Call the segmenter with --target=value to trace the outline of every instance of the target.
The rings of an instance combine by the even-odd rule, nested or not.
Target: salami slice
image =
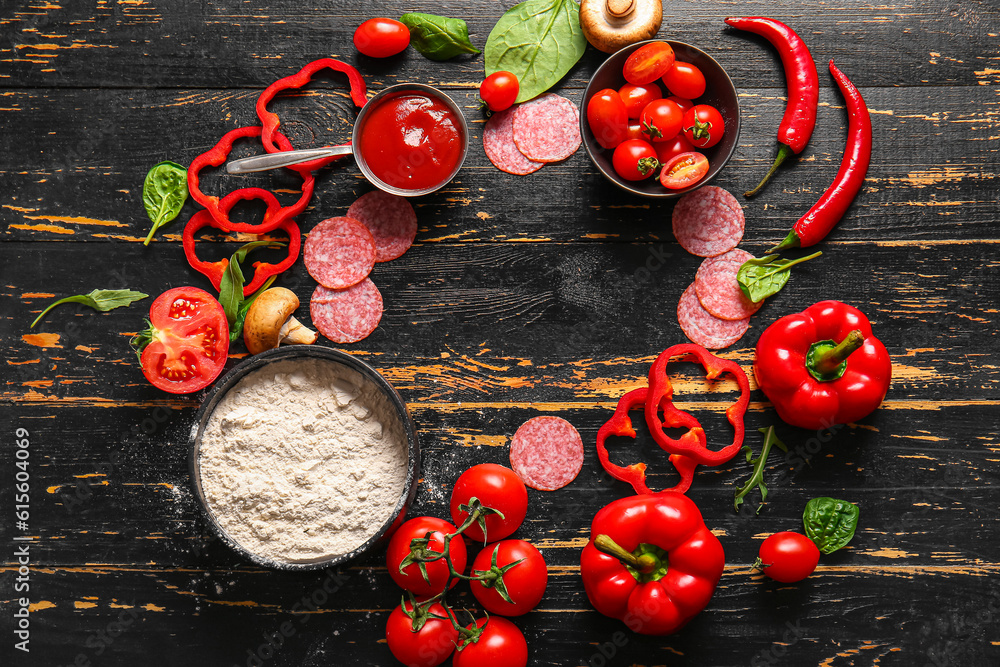
[[[553,491],[563,487],[573,481],[582,469],[584,458],[582,439],[576,428],[566,420],[552,416],[541,416],[530,419],[519,427],[511,440],[510,451],[511,467],[528,487],[544,491]]]
[[[750,318],[735,321],[725,320],[716,317],[703,308],[697,297],[693,283],[685,290],[680,299],[677,310],[679,324],[685,335],[694,343],[709,349],[720,349],[728,347],[736,342],[745,334],[749,327]]]
[[[412,205],[406,198],[377,190],[359,197],[348,209],[347,216],[359,221],[373,234],[375,245],[375,262],[384,262],[397,258],[405,253],[411,246],[417,234],[417,217]]]
[[[515,175],[526,175],[534,172],[544,166],[544,162],[536,162],[525,157],[514,142],[513,133],[513,115],[516,108],[509,109],[494,113],[484,126],[483,135],[483,143],[485,152],[490,161],[500,170]]]
[[[568,158],[580,147],[581,141],[579,111],[573,102],[561,96],[549,93],[518,106],[513,115],[513,139],[517,147],[528,159],[544,163],[561,161]]]
[[[690,253],[702,257],[712,257],[723,254],[736,247],[743,238],[745,223],[744,213],[738,201],[727,190],[714,186],[704,186],[685,195],[679,199],[673,210],[672,221],[673,232],[679,244]]]
[[[368,277],[359,283],[345,290],[330,290],[319,284],[314,291],[310,301],[310,315],[314,326],[327,338],[336,343],[353,343],[365,338],[377,328],[383,312],[383,301],[380,292]]]
[[[704,309],[714,316],[726,320],[742,320],[752,316],[763,304],[763,300],[757,304],[747,298],[738,285],[737,274],[743,263],[754,258],[752,254],[737,248],[716,257],[705,259],[697,271],[694,282],[695,291],[699,301]]]
[[[322,221],[315,226],[308,236],[304,245],[304,263],[310,275],[323,286],[333,289],[344,289],[356,284],[365,279],[372,270],[375,260],[375,242],[373,236],[363,224],[353,218],[340,216]]]

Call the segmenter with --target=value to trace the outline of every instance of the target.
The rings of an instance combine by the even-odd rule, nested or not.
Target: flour
[[[310,561],[350,552],[372,537],[391,516],[404,490],[408,458],[406,435],[394,407],[376,385],[357,372],[333,362],[310,359],[276,362],[243,378],[217,405],[204,431],[199,457],[201,484],[210,510],[226,533],[250,552],[282,562]]]

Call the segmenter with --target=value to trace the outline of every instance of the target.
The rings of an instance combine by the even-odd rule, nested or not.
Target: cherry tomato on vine
[[[598,143],[606,149],[613,149],[625,139],[627,130],[628,118],[625,105],[617,91],[609,88],[599,91],[590,98],[587,105],[587,115],[588,125]]]
[[[547,583],[547,566],[541,553],[531,544],[522,540],[504,540],[480,551],[473,562],[471,575],[496,574],[494,567],[500,570],[516,562],[521,561],[501,574],[502,584],[512,602],[505,601],[498,590],[498,581],[471,581],[470,586],[474,596],[489,613],[507,616],[520,616],[534,609],[542,599]]]
[[[695,106],[685,113],[683,120],[683,135],[697,148],[707,148],[717,145],[722,138],[725,131],[725,124],[719,111],[712,106],[700,104]]]
[[[682,153],[691,152],[695,150],[683,133],[678,133],[672,140],[653,144],[657,158],[660,162],[665,164],[673,157]]]
[[[480,86],[480,97],[490,110],[496,112],[507,109],[513,105],[519,92],[519,81],[515,75],[506,71],[497,71],[487,77]]]
[[[658,163],[655,148],[643,139],[625,141],[616,148],[612,158],[612,162],[615,172],[622,178],[629,181],[639,181],[648,178],[654,173]]]
[[[673,95],[689,100],[693,100],[703,95],[706,89],[706,81],[702,72],[693,64],[680,61],[675,61],[672,68],[665,72],[662,78],[664,84]]]
[[[659,99],[652,102],[645,107],[641,113],[640,120],[648,139],[652,143],[670,140],[679,133],[682,127],[683,113],[677,104],[669,100]]]
[[[682,110],[685,114],[689,110],[694,106],[694,102],[692,100],[680,97],[676,95],[672,95],[666,98],[670,100],[675,102]]]
[[[408,47],[410,40],[409,29],[401,22],[387,18],[372,18],[359,25],[354,34],[353,38],[354,44],[358,51],[367,56],[377,58],[383,58],[398,54]]]
[[[395,532],[388,545],[386,557],[388,571],[394,582],[402,588],[420,596],[432,596],[443,591],[450,573],[447,563],[444,558],[424,564],[430,581],[424,581],[418,563],[410,563],[400,573],[400,566],[411,551],[411,540],[424,537],[429,532],[433,533],[426,549],[439,553],[443,552],[445,535],[457,532],[456,527],[443,519],[427,516],[423,516],[408,520]],[[467,553],[464,541],[457,537],[450,541],[449,556],[456,571],[463,572],[467,563]],[[458,582],[457,578],[452,581],[452,587]]]
[[[708,171],[709,165],[707,158],[703,154],[696,152],[688,152],[676,155],[665,164],[660,173],[659,179],[662,185],[669,189],[683,189],[700,181]]]
[[[645,85],[640,85],[626,84],[620,88],[618,92],[625,105],[629,119],[638,119],[642,111],[650,102],[663,97],[660,87],[655,83],[650,83]]]
[[[642,46],[628,56],[623,68],[623,73],[626,80],[633,85],[643,85],[651,83],[662,77],[673,65],[675,61],[675,55],[673,49],[667,42],[655,41]]]
[[[413,632],[413,619],[406,613],[414,611],[412,603],[407,599],[404,604],[396,607],[391,613],[386,625],[386,640],[392,655],[408,667],[435,667],[445,661],[453,652],[458,640],[458,631],[450,621],[442,618],[427,618],[419,631]],[[428,611],[435,615],[444,617],[448,615],[440,603],[433,603]]]
[[[816,569],[820,556],[820,551],[814,542],[804,534],[787,531],[773,534],[764,540],[759,549],[758,565],[768,577],[779,582],[788,583],[798,582],[810,575]]]
[[[527,512],[528,495],[524,484],[513,470],[496,464],[480,464],[466,470],[455,483],[450,502],[450,511],[453,521],[460,526],[469,515],[458,508],[462,505],[468,505],[471,498],[475,497],[485,506],[498,510],[503,514],[503,518],[495,514],[488,515],[485,520],[489,543],[500,540],[512,534],[522,524]],[[484,536],[478,523],[473,523],[463,534],[475,541],[483,542]]]
[[[482,667],[486,665],[508,667],[526,667],[528,658],[527,644],[521,631],[511,621],[499,616],[491,616],[487,618],[477,619],[475,623],[465,627],[469,629],[474,627],[483,628],[478,641],[464,644],[457,649],[453,658],[453,667]]]

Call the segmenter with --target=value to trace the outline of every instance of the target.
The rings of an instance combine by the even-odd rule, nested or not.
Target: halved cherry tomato
[[[424,564],[428,577],[425,581],[418,563],[409,563],[400,572],[400,566],[411,552],[411,540],[422,539],[430,532],[430,541],[425,549],[439,553],[443,552],[445,535],[456,532],[456,527],[443,519],[427,516],[420,516],[407,521],[395,532],[388,545],[386,555],[386,564],[390,576],[397,585],[419,596],[433,596],[443,591],[450,574],[448,564],[443,558]],[[449,543],[449,558],[456,571],[463,572],[467,562],[467,553],[464,541],[460,538],[454,538]],[[452,587],[459,581],[453,578]]]
[[[151,305],[149,317],[150,327],[135,338],[141,351],[140,362],[143,374],[157,388],[176,394],[191,393],[211,384],[220,374],[226,364],[229,345],[229,330],[226,316],[222,306],[210,293],[195,287],[179,287],[168,290],[155,299]]]
[[[820,551],[814,542],[804,534],[786,531],[773,534],[764,540],[759,550],[758,565],[768,577],[779,582],[792,583],[804,579],[814,571],[820,558]]]
[[[693,64],[680,61],[675,61],[672,68],[662,76],[663,82],[672,94],[686,99],[693,100],[701,96],[706,91],[706,81],[702,72]]]
[[[628,117],[625,106],[618,92],[609,88],[598,92],[591,97],[587,106],[587,114],[588,124],[598,143],[604,148],[612,149],[625,140],[628,122]]]
[[[645,107],[640,116],[640,120],[648,139],[652,143],[670,140],[681,131],[683,119],[683,113],[677,103],[664,99],[659,99],[652,102]]]
[[[685,113],[695,105],[692,100],[674,95],[672,95],[666,98],[675,102]]]
[[[613,166],[617,174],[622,178],[629,181],[638,181],[646,179],[653,174],[658,164],[655,148],[646,141],[642,140],[628,140],[620,144],[615,150],[612,160]]]
[[[358,51],[367,56],[377,58],[384,58],[397,54],[406,49],[410,41],[409,29],[401,22],[387,18],[372,18],[359,25],[354,34],[353,39],[354,44]]]
[[[639,121],[637,120],[630,120],[626,132],[626,140],[639,140],[646,141],[647,138]]]
[[[474,496],[485,506],[500,511],[504,516],[493,514],[486,516],[485,523],[489,542],[498,541],[507,537],[517,530],[525,518],[527,511],[528,495],[524,484],[514,471],[509,468],[496,464],[487,463],[474,466],[465,471],[455,483],[450,502],[450,514],[456,525],[461,525],[468,517],[468,513],[459,509],[463,505],[467,505]],[[473,523],[463,534],[471,539],[482,543],[485,537],[478,523]]]
[[[449,620],[445,619],[447,612],[441,604],[433,603],[428,610],[431,614],[442,618],[428,617],[419,631],[413,632],[413,619],[408,614],[413,612],[413,604],[407,600],[403,604],[396,607],[389,616],[386,627],[386,640],[392,655],[407,667],[435,667],[445,661],[453,652],[459,638],[458,631]]]
[[[530,543],[516,539],[503,541],[480,551],[474,560],[471,575],[476,576],[482,575],[497,576],[497,571],[517,562],[496,579],[471,581],[470,586],[474,596],[489,613],[507,616],[520,616],[534,609],[542,599],[547,583],[547,566],[541,553]],[[500,581],[511,602],[506,601],[499,591]]]
[[[700,104],[695,106],[685,113],[683,121],[683,134],[696,148],[707,148],[717,145],[722,138],[725,130],[723,118],[717,109],[709,105]]]
[[[662,168],[659,178],[662,185],[669,189],[682,189],[694,184],[701,180],[710,168],[706,156],[697,152],[687,152],[675,156]]]
[[[662,77],[673,65],[675,61],[674,49],[667,43],[660,40],[646,44],[635,51],[627,58],[623,68],[624,77],[630,83],[636,85],[643,85],[651,83]]]
[[[682,153],[694,151],[695,149],[686,138],[683,133],[678,133],[672,140],[653,144],[657,157],[660,162],[665,164],[674,156]]]
[[[644,85],[640,85],[626,84],[619,89],[619,94],[626,107],[628,118],[633,119],[638,119],[642,111],[650,102],[663,97],[661,89],[656,83],[651,83]]]
[[[452,663],[453,667],[482,667],[486,665],[508,667],[526,667],[528,659],[527,644],[522,632],[511,621],[499,616],[492,616],[478,619],[466,628],[471,629],[475,627],[481,628],[482,632],[476,641],[461,644],[455,652]]]
[[[512,106],[516,99],[519,89],[519,81],[513,73],[505,71],[497,71],[487,77],[480,86],[480,97],[490,110],[496,112],[504,110]]]

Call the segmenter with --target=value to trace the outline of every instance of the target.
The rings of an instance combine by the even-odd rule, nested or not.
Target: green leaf
[[[789,260],[778,257],[768,256],[747,260],[739,269],[737,275],[737,281],[742,292],[752,301],[756,303],[779,292],[786,284],[790,276],[790,270],[792,266],[820,256],[823,252],[817,252],[811,255],[794,260]]]
[[[258,247],[284,247],[284,243],[273,241],[255,241],[243,245],[232,255],[220,282],[219,302],[223,307],[230,329],[230,337],[232,342],[242,333],[242,324],[240,324],[238,335],[234,337],[233,332],[239,318],[241,305],[244,303],[243,294],[245,283],[245,278],[242,271],[241,265],[249,252]],[[259,289],[255,295],[260,293]]]
[[[50,310],[63,303],[80,303],[102,312],[106,312],[115,308],[127,306],[136,301],[146,298],[148,295],[140,292],[127,289],[123,290],[108,290],[96,289],[87,294],[71,296],[59,300],[46,307],[31,324],[29,328],[33,328]]]
[[[859,507],[849,502],[828,497],[819,497],[808,501],[803,514],[803,522],[806,535],[814,542],[823,554],[830,554],[846,546],[854,536],[860,514]]]
[[[238,309],[236,319],[230,328],[230,341],[234,342],[241,337],[247,313],[250,307],[257,298],[273,284],[277,276],[270,276],[261,287],[248,298],[244,300]]]
[[[471,42],[468,35],[468,26],[464,20],[423,13],[407,13],[400,17],[400,21],[410,30],[410,44],[425,57],[437,61],[447,60],[461,54],[477,54],[481,52]]]
[[[776,437],[774,426],[758,429],[764,436],[764,443],[759,457],[753,459],[752,448],[748,445],[744,446],[742,451],[746,452],[746,461],[754,466],[751,478],[735,492],[734,509],[738,512],[745,496],[755,487],[759,487],[761,492],[761,504],[757,510],[758,514],[767,496],[768,490],[763,478],[765,464],[772,447],[776,445],[784,452],[788,452],[786,445]]]
[[[143,243],[148,246],[157,230],[178,216],[188,196],[187,171],[185,167],[170,161],[164,161],[151,168],[145,178],[143,186],[143,202],[147,215],[152,222],[152,228]]]
[[[556,84],[579,60],[586,49],[587,42],[580,25],[578,4],[572,0],[528,0],[513,7],[501,17],[489,35],[485,48],[485,71],[487,76],[499,71],[508,71],[517,76],[520,86],[516,102],[520,103],[535,98]]]

